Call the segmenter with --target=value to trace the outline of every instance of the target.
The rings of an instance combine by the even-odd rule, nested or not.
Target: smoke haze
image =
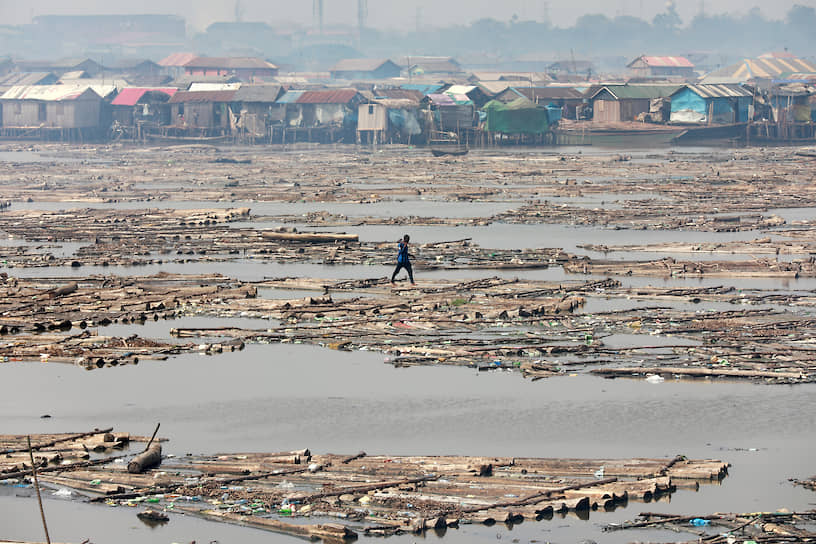
[[[418,18],[422,26],[446,26],[469,23],[482,18],[508,20],[515,16],[522,20],[549,21],[558,26],[571,26],[580,15],[597,13],[611,17],[622,15],[633,16],[650,21],[656,14],[665,10],[666,0],[585,0],[578,2],[571,0],[505,0],[498,3],[493,0],[448,0],[441,2],[426,0],[404,1],[368,0],[368,25],[377,28],[415,30]],[[213,22],[235,20],[235,2],[219,0],[146,0],[139,2],[114,2],[99,0],[75,0],[71,2],[52,0],[31,0],[27,2],[3,2],[0,6],[0,22],[11,25],[26,24],[37,15],[122,14],[149,13],[175,14],[183,16],[194,30],[202,30]],[[293,24],[304,26],[312,23],[312,2],[305,0],[294,2],[290,0],[240,0],[244,20],[265,22],[273,26]],[[709,14],[730,12],[744,14],[753,7],[740,0],[677,0],[677,11],[686,24],[702,9]],[[357,24],[357,0],[324,0],[324,19],[327,26]],[[794,4],[816,6],[815,0],[778,0],[758,8],[765,18],[781,20]]]

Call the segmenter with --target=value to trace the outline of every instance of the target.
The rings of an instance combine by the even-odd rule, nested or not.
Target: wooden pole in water
[[[28,447],[30,459],[32,466],[32,471],[37,498],[42,521],[45,532],[46,540],[47,544],[51,544],[50,537],[48,530],[43,508],[37,475],[36,467],[33,456],[33,452],[31,444],[30,436],[27,436]]]
[[[158,422],[153,434],[144,451],[146,452],[150,447],[152,443],[155,438],[158,431],[160,427],[160,422]]]

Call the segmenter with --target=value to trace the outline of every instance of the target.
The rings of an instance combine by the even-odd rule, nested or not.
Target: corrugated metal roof
[[[746,97],[752,97],[754,93],[742,86],[737,84],[702,84],[700,85],[686,85],[682,88],[687,88],[701,97],[706,98],[723,98]],[[683,89],[681,88],[673,94]]]
[[[799,58],[760,58],[756,59],[744,59],[740,62],[710,73],[703,79],[703,83],[734,82],[746,81],[756,78],[773,79],[791,73],[816,73],[816,63]]]
[[[538,72],[513,72],[491,71],[476,71],[471,73],[471,78],[476,78],[479,82],[492,81],[503,81],[510,82],[517,81],[545,83],[553,81],[551,77],[544,73]],[[473,79],[468,80],[473,81]]]
[[[131,70],[145,66],[154,67],[158,67],[158,64],[149,59],[141,58],[123,58],[110,65],[106,66],[109,68],[124,71]]]
[[[642,60],[647,66],[654,67],[682,67],[693,68],[694,64],[690,62],[687,58],[678,56],[642,56],[638,59]]]
[[[195,103],[218,102],[232,102],[236,91],[180,91],[174,94],[169,101],[169,103]]]
[[[347,104],[353,101],[355,97],[360,93],[355,89],[334,89],[328,90],[307,91],[297,98],[296,103],[301,104]]]
[[[461,65],[455,58],[447,56],[427,56],[418,55],[414,56],[406,56],[400,57],[395,60],[395,63],[402,67],[409,67],[415,65],[441,65],[439,66],[453,65],[461,69]]]
[[[655,98],[668,97],[679,89],[682,85],[608,85],[600,87],[591,96],[592,99],[605,89],[617,99],[650,99]]]
[[[131,85],[125,79],[97,78],[90,78],[68,79],[60,78],[59,83],[65,85],[81,86],[90,87],[102,97],[106,97],[114,91],[123,89]]]
[[[238,102],[257,103],[271,103],[276,101],[280,95],[283,87],[279,85],[241,85],[234,97],[234,101]]]
[[[422,99],[424,95],[423,93],[417,90],[402,88],[391,88],[389,89],[379,89],[373,92],[373,96],[377,98],[400,99],[404,99],[418,101]]]
[[[258,58],[250,57],[196,57],[182,65],[186,68],[211,68],[215,69],[219,68],[230,69],[277,69],[277,66]]]
[[[238,82],[240,79],[233,75],[221,75],[217,76],[211,75],[206,76],[200,75],[184,75],[172,81],[171,85],[185,90],[195,83],[225,83]]]
[[[50,72],[14,72],[0,78],[0,86],[5,86],[9,87],[14,86],[37,85],[45,81],[49,83],[53,83],[57,80],[56,76]]]
[[[193,82],[187,90],[191,92],[210,91],[236,91],[240,88],[241,84],[237,82],[222,83]]]
[[[455,106],[456,103],[453,97],[447,94],[430,94],[426,96],[431,102],[433,104],[437,106]]]
[[[357,59],[344,59],[335,64],[330,70],[330,72],[335,72],[339,71],[344,72],[364,72],[375,71],[385,64],[391,62],[389,59],[370,59],[361,58]]]
[[[405,59],[408,64],[399,64],[402,66],[406,66],[410,68],[412,72],[420,72],[428,74],[433,73],[449,73],[454,74],[463,72],[461,65],[453,59],[449,57],[440,57],[436,58],[430,57],[421,58],[407,57]]]
[[[171,97],[179,90],[175,88],[126,88],[121,90],[115,99],[111,103],[111,105],[118,106],[135,106],[145,94],[149,92],[160,92],[165,94],[169,97]]]
[[[505,81],[479,81],[478,84],[482,88],[488,93],[495,96],[505,91],[510,87],[513,82]]]
[[[574,88],[568,87],[512,87],[511,89],[520,95],[522,95],[529,99],[534,101],[538,100],[561,99],[583,99],[583,94]]]
[[[299,98],[308,91],[302,90],[289,90],[280,97],[278,98],[277,102],[285,104],[296,103]]]
[[[445,89],[445,94],[460,95],[466,95],[476,89],[476,86],[472,85],[451,85],[446,91]]]
[[[373,101],[389,109],[414,109],[419,107],[419,101],[411,99],[382,98],[381,98],[378,98]]]
[[[99,98],[99,94],[94,92],[89,85],[32,85],[30,86],[15,86],[5,92],[0,98],[4,100],[29,100],[52,101],[68,101],[77,99],[89,91]]]

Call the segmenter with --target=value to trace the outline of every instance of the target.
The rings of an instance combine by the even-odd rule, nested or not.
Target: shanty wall
[[[596,99],[593,104],[593,121],[604,122],[633,121],[639,113],[650,111],[650,99],[646,98],[644,99],[632,99],[610,100]]]
[[[452,106],[442,106],[438,107],[436,116],[441,126],[441,130],[446,131],[455,131],[461,129],[470,128],[475,126],[474,106],[470,104],[463,104]]]
[[[3,114],[2,118],[4,127],[37,127],[41,126],[57,128],[97,128],[100,124],[100,113],[101,101],[90,98],[67,101],[13,100],[3,100]]]
[[[249,133],[259,137],[266,135],[268,125],[277,125],[284,121],[286,111],[284,105],[264,103],[242,103],[240,111],[240,117],[238,123],[239,128],[243,128]]]
[[[620,107],[620,102],[615,100],[595,100],[593,104],[593,121],[602,122],[616,122],[621,120]]]
[[[187,102],[182,104],[178,103],[171,104],[171,117],[175,126],[183,125],[190,128],[203,128],[208,129],[229,128],[229,114],[227,111],[227,104],[223,103],[203,102]],[[183,124],[178,116],[181,110],[180,106],[183,106],[183,117],[184,121]]]
[[[383,105],[377,104],[361,104],[358,109],[358,131],[383,131],[388,129],[388,119],[387,110]]]
[[[329,125],[342,126],[346,118],[347,108],[342,104],[289,104],[287,107],[287,113],[286,117],[288,126],[297,127],[313,127]]]

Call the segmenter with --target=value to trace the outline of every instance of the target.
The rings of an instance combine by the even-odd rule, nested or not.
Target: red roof
[[[646,65],[653,67],[683,67],[694,68],[694,65],[689,60],[684,57],[668,56],[642,56],[641,58]]]
[[[136,105],[145,93],[154,91],[164,93],[171,97],[179,90],[175,88],[124,88],[111,103],[112,105],[121,106],[132,106]]]
[[[235,90],[229,90],[227,91],[179,91],[170,98],[169,103],[190,103],[197,102],[201,103],[208,102],[231,102],[236,92]]]
[[[197,58],[197,55],[193,53],[181,52],[172,54],[158,62],[159,65],[164,66],[172,66],[179,67],[196,58]]]
[[[335,89],[329,90],[306,91],[294,102],[298,104],[347,104],[353,101],[359,93],[356,89]]]

